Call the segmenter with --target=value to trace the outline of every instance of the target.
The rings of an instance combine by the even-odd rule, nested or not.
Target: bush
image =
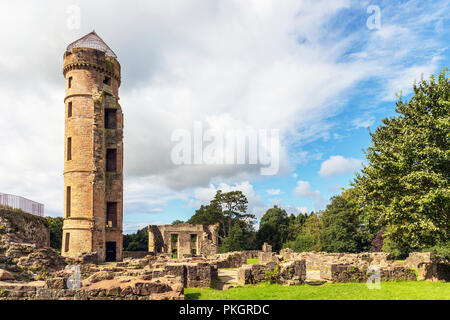
[[[371,251],[374,252],[381,252],[383,247],[383,243],[384,237],[383,238],[384,230],[380,230],[375,236],[371,243]]]
[[[62,244],[63,222],[63,218],[61,217],[46,217],[47,224],[49,225],[50,233],[50,247],[59,251],[61,250]]]
[[[123,235],[123,247],[124,251],[147,251],[148,249],[148,228],[146,227],[144,228],[139,230],[135,233],[131,234],[127,234]]]
[[[408,253],[412,252],[416,250],[413,250],[409,247],[403,247],[398,244],[398,243],[394,242],[387,238],[383,240],[383,242],[382,251],[390,253],[392,259],[398,260],[399,259],[404,259],[410,254]]]
[[[446,241],[448,242],[441,243],[435,246],[429,247],[421,251],[425,252],[432,252],[438,255],[440,255],[448,259],[450,259],[450,241]]]
[[[298,252],[313,251],[318,249],[316,242],[313,237],[309,234],[301,234],[297,236],[296,240],[286,242],[283,246],[283,248],[289,248],[296,252]]]

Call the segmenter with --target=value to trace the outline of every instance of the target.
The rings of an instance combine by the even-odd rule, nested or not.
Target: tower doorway
[[[116,242],[114,241],[107,241],[106,244],[106,254],[105,261],[107,262],[111,262],[116,261]]]

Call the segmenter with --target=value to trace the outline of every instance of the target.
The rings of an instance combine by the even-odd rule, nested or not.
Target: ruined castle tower
[[[118,89],[121,81],[120,66],[115,54],[94,31],[67,46],[64,56],[63,73],[66,81],[65,110],[65,145],[64,168],[64,217],[62,247],[62,255],[75,258],[84,253],[97,253],[99,262],[122,260],[123,189],[123,115],[119,102]]]

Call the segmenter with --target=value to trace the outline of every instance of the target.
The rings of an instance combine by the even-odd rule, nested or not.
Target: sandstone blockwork
[[[84,254],[96,253],[99,262],[121,260],[122,256],[123,192],[123,116],[118,93],[121,79],[119,63],[114,56],[107,54],[112,50],[93,32],[71,44],[64,54],[64,63],[63,72],[66,82],[65,111],[64,195],[64,215],[62,256],[76,258]],[[109,50],[101,50],[102,46]],[[90,45],[95,42],[96,46]]]
[[[3,245],[5,249],[9,248],[10,243],[21,243],[25,242],[30,244],[34,244],[38,248],[50,246],[50,231],[47,222],[45,218],[33,215],[18,209],[13,209],[8,207],[0,206],[0,255],[1,253]]]
[[[167,253],[177,257],[190,256],[197,256],[201,255],[206,256],[217,254],[218,250],[218,224],[214,225],[202,225],[178,224],[176,225],[160,225],[162,226],[149,225],[148,229],[149,233],[149,252],[152,252],[156,254],[163,253]]]

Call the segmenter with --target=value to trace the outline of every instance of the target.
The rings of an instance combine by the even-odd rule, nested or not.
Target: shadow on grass
[[[201,294],[197,292],[198,293],[189,293],[185,295],[185,299],[188,300],[199,300]]]

